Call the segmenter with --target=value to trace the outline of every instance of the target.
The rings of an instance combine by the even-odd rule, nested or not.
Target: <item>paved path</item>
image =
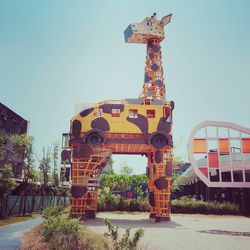
[[[22,233],[29,231],[30,229],[43,222],[43,218],[39,217],[39,218],[32,219],[24,222],[13,224],[12,224],[8,226],[0,227],[0,250],[12,250],[17,249],[21,246],[22,242],[21,237]]]
[[[122,234],[127,227],[131,227],[133,231],[136,228],[143,227],[145,231],[142,241],[142,245],[149,249],[176,250],[219,250],[243,250],[250,249],[250,218],[239,216],[224,216],[202,215],[178,215],[172,214],[170,222],[155,223],[153,219],[148,219],[148,214],[144,213],[136,214],[127,214],[111,213],[98,213],[96,220],[90,220],[85,223],[95,232],[103,233],[107,230],[103,223],[103,218],[109,218],[114,224],[118,225]]]

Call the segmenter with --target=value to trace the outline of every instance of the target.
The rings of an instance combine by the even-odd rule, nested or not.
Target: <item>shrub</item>
[[[57,216],[64,214],[69,214],[69,211],[64,208],[65,207],[59,206],[54,206],[49,208],[48,208],[43,211],[42,216],[43,217],[46,219],[49,219],[50,217]]]
[[[149,206],[148,199],[144,199],[140,198],[142,199],[135,199],[129,200],[130,204],[128,212],[129,211],[133,211],[144,212],[148,212],[149,210]]]
[[[115,195],[110,192],[109,188],[105,188],[100,191],[98,199],[98,211],[129,211],[134,211],[145,212],[149,211],[149,205],[147,197],[146,198],[128,199],[121,199],[120,195]]]
[[[108,219],[105,219],[104,222],[105,224],[108,228],[108,233],[105,233],[105,236],[111,239],[113,244],[113,249],[116,250],[133,250],[137,249],[137,246],[144,233],[144,230],[141,228],[137,229],[132,237],[130,235],[131,228],[126,229],[125,233],[120,240],[119,237],[118,230],[119,230],[118,226],[113,225]],[[106,248],[109,249],[111,249],[107,246],[106,244]]]
[[[65,243],[58,242],[60,243],[57,246],[55,241],[53,243],[54,237],[48,238],[50,239],[45,242],[43,239],[44,226],[43,224],[34,228],[30,231],[24,234],[24,243],[21,247],[21,250],[28,250],[32,249],[41,250],[46,250],[53,249],[57,250],[65,249],[69,250],[73,249],[92,250],[97,250],[104,249],[105,245],[110,246],[110,245],[107,239],[103,236],[95,233],[83,226],[80,226],[78,237],[78,240],[73,242],[68,242],[67,245],[61,245]],[[57,235],[58,233],[60,231],[57,231]],[[61,232],[62,236],[63,232]]]
[[[120,210],[118,209],[120,201],[120,196],[116,195],[115,195],[111,193],[109,188],[102,188],[100,192],[98,198],[98,211],[111,211]]]
[[[79,220],[75,219],[71,219],[66,215],[59,215],[56,217],[52,217],[54,216],[49,217],[43,224],[43,226],[41,232],[43,241],[49,243],[51,247],[51,249],[59,249],[61,250],[76,249],[78,248],[77,244],[78,244],[80,225]]]
[[[239,214],[240,212],[240,208],[238,205],[230,203],[231,202],[223,202],[221,203],[217,201],[209,201],[195,200],[189,197],[182,197],[182,198],[174,200],[172,200],[171,205],[171,209],[173,213],[187,213],[194,214],[192,213],[213,214]]]

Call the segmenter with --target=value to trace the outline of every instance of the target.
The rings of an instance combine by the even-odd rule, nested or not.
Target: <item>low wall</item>
[[[26,197],[23,195],[17,196],[13,195],[9,195],[4,197],[4,198],[0,203],[0,216],[2,217],[14,215],[30,214],[36,212],[40,212],[45,209],[52,206],[60,205],[65,207],[69,205],[70,201],[70,198],[65,196],[47,196],[27,195]]]

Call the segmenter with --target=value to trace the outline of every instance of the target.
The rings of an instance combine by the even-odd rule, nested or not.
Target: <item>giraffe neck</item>
[[[152,39],[148,41],[147,48],[146,62],[145,71],[145,75],[143,89],[141,96],[140,94],[140,99],[144,100],[165,100],[165,91],[166,93],[163,75],[162,61],[161,50],[160,41],[157,39]]]

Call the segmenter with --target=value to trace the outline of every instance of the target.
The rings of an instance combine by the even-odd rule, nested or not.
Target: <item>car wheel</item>
[[[157,135],[154,135],[151,141],[151,144],[156,148],[162,148],[167,145],[168,142],[166,137],[164,135],[160,134],[155,134]]]
[[[87,144],[89,144],[93,146],[99,145],[99,144],[103,143],[103,139],[101,135],[98,133],[94,132],[89,135],[88,136],[86,142],[87,140]]]

